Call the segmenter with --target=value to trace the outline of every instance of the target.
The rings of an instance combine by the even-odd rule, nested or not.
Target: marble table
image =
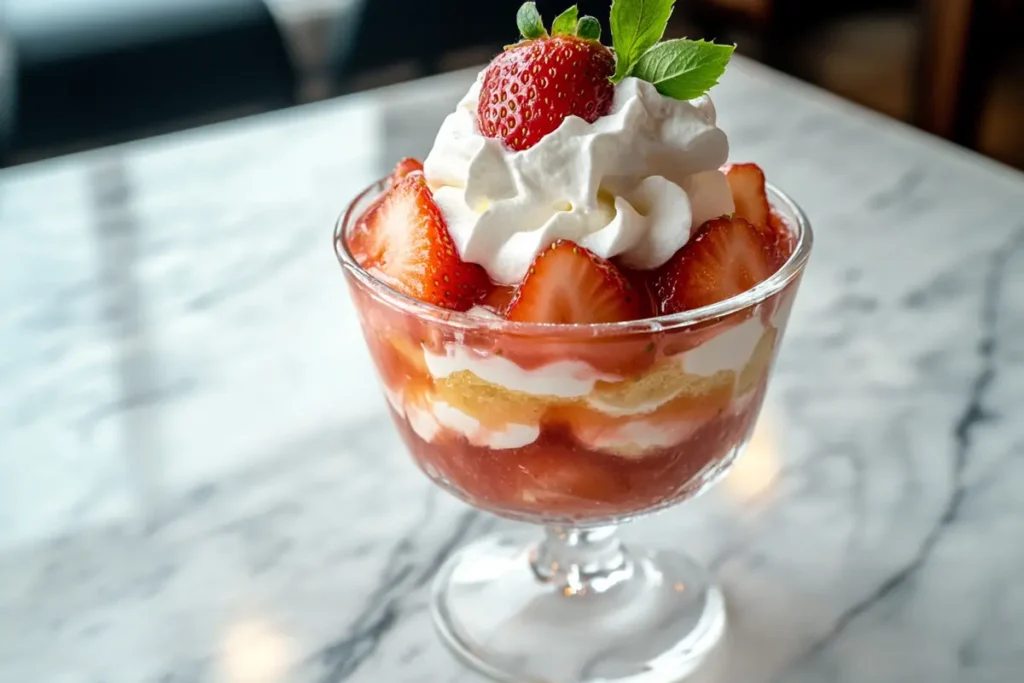
[[[453,548],[504,523],[476,513],[433,488],[410,463],[391,428],[330,244],[332,220],[349,198],[403,155],[423,155],[437,125],[473,78],[464,72],[260,117],[0,172],[0,681],[6,683],[467,683],[479,680],[454,662],[433,634],[425,603],[432,574]],[[721,121],[732,138],[734,160],[755,159],[806,207],[819,236],[756,437],[728,479],[713,494],[627,528],[626,538],[687,549],[711,565],[727,591],[731,623],[725,654],[701,676],[718,682],[1009,682],[1024,676],[1024,422],[1024,252],[1024,176],[740,59],[715,93]]]

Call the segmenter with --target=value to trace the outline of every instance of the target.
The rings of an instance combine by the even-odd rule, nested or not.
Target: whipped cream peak
[[[693,101],[679,101],[661,95],[651,83],[630,77],[617,84],[611,113],[592,123],[571,116],[532,148],[516,152],[481,134],[476,121],[480,83],[479,79],[444,123],[424,164],[424,173],[445,216],[452,239],[464,260],[480,264],[494,281],[510,285],[521,281],[537,254],[557,239],[571,240],[607,259],[615,258],[631,268],[652,269],[664,264],[689,238],[691,231],[707,220],[735,210],[728,184],[720,169],[728,157],[728,139],[717,126],[714,106],[707,94]]]

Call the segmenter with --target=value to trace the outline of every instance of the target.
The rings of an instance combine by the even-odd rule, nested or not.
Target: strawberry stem
[[[519,9],[517,15],[517,24],[523,39],[532,40],[543,38],[548,35],[544,25],[542,17],[536,7],[536,2],[526,2]]]
[[[578,23],[578,7],[573,5],[557,17],[552,24],[552,35],[575,35],[575,30]]]
[[[584,16],[578,22],[574,33],[579,37],[591,40],[600,41],[602,30],[600,22],[595,18],[591,16]]]

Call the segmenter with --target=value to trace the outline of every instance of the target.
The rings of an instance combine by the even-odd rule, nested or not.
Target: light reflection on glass
[[[766,497],[770,492],[780,469],[779,458],[772,432],[773,421],[769,413],[763,412],[749,443],[744,451],[734,464],[723,482],[723,490],[729,495],[743,503],[755,502]]]
[[[221,650],[222,660],[222,675],[220,679],[223,683],[281,683],[286,680],[292,647],[289,639],[268,621],[259,619],[245,619],[233,623],[226,632]]]

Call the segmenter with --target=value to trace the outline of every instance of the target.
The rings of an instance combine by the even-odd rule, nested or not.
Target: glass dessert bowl
[[[505,534],[480,540],[450,557],[436,579],[432,605],[436,625],[447,645],[464,661],[496,680],[647,683],[678,680],[693,671],[720,640],[726,623],[723,597],[703,568],[679,552],[628,550],[615,537],[615,525],[697,496],[724,474],[750,438],[813,239],[805,215],[752,164],[725,165],[729,148],[705,90],[716,82],[732,48],[680,40],[636,49],[637,36],[614,37],[615,54],[596,41],[597,22],[567,9],[548,35],[530,2],[518,14],[524,39],[494,60],[443,126],[425,163],[404,159],[393,175],[360,193],[335,228],[334,243],[398,431],[419,467],[432,481],[478,510],[547,528],[540,543]],[[646,69],[643,56],[660,49],[695,50],[686,63],[711,60],[699,71],[706,82],[680,81]],[[611,25],[629,33],[619,11],[636,18],[659,4],[615,0]]]
[[[500,680],[663,680],[630,678],[661,667],[674,672],[698,663],[719,640],[726,616],[721,595],[701,568],[679,553],[627,551],[613,536],[614,525],[697,496],[724,474],[751,436],[764,396],[770,371],[811,248],[812,234],[803,212],[781,192],[768,187],[773,208],[791,230],[794,251],[778,271],[742,294],[701,309],[635,321],[587,325],[520,323],[482,314],[452,311],[425,304],[392,289],[361,267],[346,247],[345,234],[389,185],[385,180],[364,191],[337,226],[335,244],[398,431],[417,464],[431,480],[471,506],[510,519],[547,526],[546,540],[529,546],[510,536],[485,539],[459,552],[440,572],[434,597],[436,623],[449,645],[473,665]]]

